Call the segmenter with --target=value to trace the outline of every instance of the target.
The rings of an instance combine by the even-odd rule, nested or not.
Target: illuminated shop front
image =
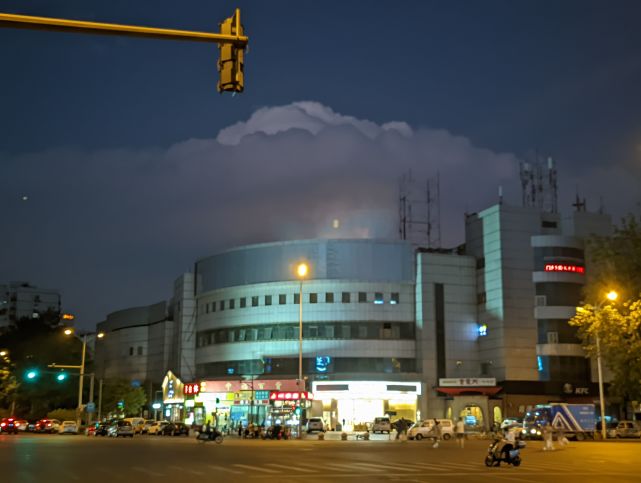
[[[163,403],[163,419],[174,422],[182,421],[185,416],[184,405],[185,402],[183,390],[184,385],[180,379],[169,370],[162,383]]]
[[[193,395],[193,424],[205,424],[208,420],[220,427],[236,427],[240,424],[247,425],[251,423],[262,425],[267,423],[271,414],[270,394],[275,391],[296,391],[298,387],[295,380],[256,380],[208,381],[201,381],[198,393]]]
[[[308,416],[322,417],[326,424],[333,428],[338,424],[343,424],[346,429],[351,430],[357,425],[372,423],[376,417],[388,415],[395,419],[402,417],[413,421],[417,421],[417,412],[418,398],[421,394],[421,382],[362,381],[313,381],[312,386],[315,400],[312,411]]]

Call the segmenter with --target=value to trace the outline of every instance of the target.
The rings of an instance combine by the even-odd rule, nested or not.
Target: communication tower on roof
[[[554,161],[552,157],[548,157],[546,162],[541,161],[536,155],[534,162],[520,162],[520,176],[522,188],[522,203],[524,207],[530,207],[537,208],[543,212],[554,213],[558,213],[558,195],[557,172]]]

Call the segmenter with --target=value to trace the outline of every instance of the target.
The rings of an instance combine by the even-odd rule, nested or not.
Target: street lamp
[[[603,384],[602,365],[601,359],[600,340],[598,330],[596,333],[597,360],[598,378],[601,419],[601,433],[603,441],[607,439],[607,435],[605,417],[605,408]],[[612,290],[605,295],[607,299],[613,302],[618,298],[618,293]],[[603,300],[597,304],[596,309],[600,312],[603,304]]]
[[[303,282],[307,276],[309,271],[309,267],[305,262],[298,264],[296,272],[300,281],[299,300],[299,347],[298,382],[299,390],[304,392],[305,388],[302,371],[302,358],[303,328]],[[301,439],[301,415],[299,415],[298,426],[298,438]],[[302,388],[300,387],[302,383]]]
[[[79,375],[78,399],[77,412],[77,417],[76,421],[78,429],[80,427],[82,407],[82,395],[85,371],[86,349],[88,336],[94,336],[97,338],[102,338],[105,336],[105,332],[91,333],[83,333],[81,338],[72,328],[66,328],[63,333],[68,336],[73,335],[82,341],[82,346],[81,365],[61,365],[53,363],[48,366],[51,367],[66,369],[79,369]],[[91,393],[93,392],[93,378],[90,390]],[[89,398],[92,399],[92,393]]]

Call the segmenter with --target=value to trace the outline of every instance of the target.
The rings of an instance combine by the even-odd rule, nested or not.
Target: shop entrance
[[[355,425],[373,422],[376,417],[381,417],[384,413],[384,400],[376,399],[342,399],[337,401],[337,409],[339,422],[344,424],[346,429],[352,430]]]
[[[484,427],[484,423],[483,412],[480,406],[476,405],[466,405],[460,412],[459,416],[463,418],[466,428],[471,431],[481,431]]]

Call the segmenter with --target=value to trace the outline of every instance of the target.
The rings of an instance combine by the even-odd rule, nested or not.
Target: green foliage
[[[46,367],[52,363],[75,365],[80,364],[82,343],[76,338],[63,335],[60,327],[56,326],[55,320],[57,314],[42,314],[39,319],[21,319],[14,328],[0,335],[0,347],[7,350],[10,358],[10,363],[1,366],[0,383],[0,406],[9,406],[15,398],[16,406],[15,415],[29,419],[41,418],[48,412],[56,408],[74,408],[77,403],[77,377],[72,375],[63,382],[56,381],[55,373]],[[24,374],[32,368],[40,371],[38,378],[31,381],[25,381]],[[91,372],[89,363],[85,371]]]
[[[586,351],[592,356],[597,356],[597,348],[596,341],[598,335],[602,359],[613,375],[610,391],[614,394],[629,400],[641,400],[641,300],[601,306],[586,305],[578,309],[577,314],[569,323],[577,327],[579,336],[583,341]]]
[[[132,387],[131,382],[123,379],[105,381],[103,387],[102,410],[105,414],[111,413],[118,414],[124,413],[125,416],[139,416],[147,400],[147,397],[143,388],[139,387]],[[122,401],[122,410],[119,406],[120,401]]]
[[[47,413],[47,418],[54,419],[61,421],[76,421],[76,410],[72,409],[59,409],[52,410]]]
[[[593,304],[599,304],[603,299],[603,294],[611,290],[616,290],[622,299],[631,300],[641,298],[641,221],[633,215],[628,215],[622,222],[620,227],[615,228],[614,234],[609,237],[593,237],[588,241],[587,252],[589,267],[588,279],[585,291],[587,301]]]

